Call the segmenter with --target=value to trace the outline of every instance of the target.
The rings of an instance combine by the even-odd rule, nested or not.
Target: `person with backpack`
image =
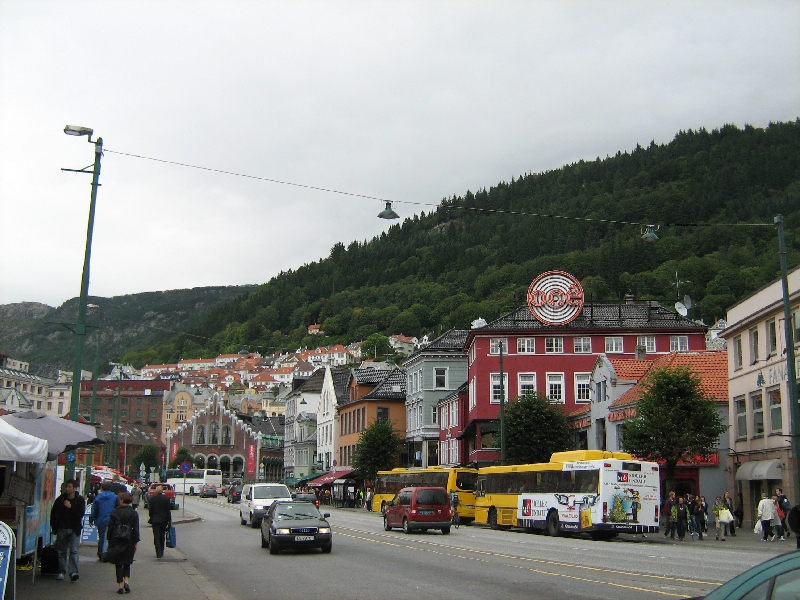
[[[787,526],[786,522],[786,518],[792,507],[787,497],[783,492],[782,488],[776,488],[775,491],[777,498],[778,515],[781,523],[781,539],[784,540],[790,536],[790,530]]]
[[[58,580],[64,580],[68,569],[70,581],[74,582],[79,579],[79,549],[85,511],[85,499],[77,492],[78,484],[75,478],[65,481],[63,493],[56,498],[50,513],[50,523],[52,531],[56,533],[57,538],[56,545],[59,557],[59,565]]]
[[[108,480],[104,480],[101,485],[102,491],[96,497],[91,505],[92,507],[89,521],[90,525],[97,526],[98,542],[97,550],[98,560],[102,560],[106,547],[107,530],[112,512],[119,506],[119,502],[118,495],[111,490],[113,484]]]
[[[106,557],[106,561],[114,564],[116,568],[116,580],[118,584],[117,594],[130,593],[130,570],[140,537],[138,512],[132,506],[132,495],[126,491],[119,494],[120,506],[111,513],[107,536],[109,545]]]

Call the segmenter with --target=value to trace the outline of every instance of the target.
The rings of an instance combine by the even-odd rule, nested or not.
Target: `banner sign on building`
[[[252,443],[248,445],[247,467],[247,471],[248,475],[252,476],[255,474],[256,452],[256,445]]]
[[[527,296],[528,307],[532,315],[541,322],[547,325],[555,326],[566,325],[580,315],[584,304],[584,291],[579,281],[570,274],[562,271],[549,271],[540,275],[530,284]]]

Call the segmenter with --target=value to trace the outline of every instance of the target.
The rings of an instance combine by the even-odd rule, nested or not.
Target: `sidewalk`
[[[146,513],[140,512],[140,529],[141,539],[137,548],[136,558],[131,567],[130,593],[139,597],[202,600],[229,600],[229,596],[223,593],[204,577],[179,549],[165,549],[165,556],[160,560],[156,560],[151,528],[146,522]],[[82,544],[80,550],[80,578],[76,583],[68,580],[58,581],[55,575],[42,575],[36,570],[35,586],[32,582],[32,571],[17,570],[17,600],[89,600],[116,595],[117,587],[114,565],[98,562],[96,545]],[[173,523],[177,529],[178,546],[180,544],[180,524],[199,521],[199,517],[187,511],[185,517],[174,518]]]
[[[715,540],[716,528],[712,526],[701,542],[697,536],[692,537],[687,533],[684,542],[664,536],[665,527],[661,527],[661,531],[656,534],[649,534],[645,537],[641,535],[622,534],[619,539],[629,543],[643,543],[681,545],[707,545],[717,548],[726,548],[740,550],[768,551],[776,553],[787,552],[798,550],[797,537],[793,534],[784,541],[777,537],[774,542],[762,542],[762,535],[753,533],[752,528],[737,529],[735,536],[726,535],[724,540]]]

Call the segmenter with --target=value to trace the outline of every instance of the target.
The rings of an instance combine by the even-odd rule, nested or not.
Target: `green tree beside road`
[[[169,468],[174,469],[178,467],[182,462],[187,461],[194,465],[193,458],[189,450],[185,447],[180,447],[177,452],[175,456],[169,464]]]
[[[386,419],[373,421],[361,434],[353,456],[352,464],[365,479],[374,481],[378,471],[391,469],[396,466],[398,454],[403,444],[403,439],[395,433],[393,421]]]
[[[663,459],[666,476],[666,492],[674,490],[675,472],[678,462],[682,459],[692,460],[695,456],[705,457],[718,450],[719,436],[728,430],[719,414],[714,399],[705,396],[700,387],[700,381],[696,374],[684,366],[672,369],[658,369],[647,375],[643,395],[637,406],[637,416],[624,423],[621,428],[623,449],[644,460],[658,461]]]
[[[505,428],[507,463],[512,464],[523,464],[543,462],[549,462],[552,453],[567,450],[569,446],[569,435],[566,418],[558,406],[551,404],[547,398],[541,396],[536,392],[531,392],[510,401],[505,410]],[[494,436],[499,445],[499,432]]]

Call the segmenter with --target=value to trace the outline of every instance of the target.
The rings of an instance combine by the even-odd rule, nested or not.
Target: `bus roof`
[[[559,471],[563,470],[563,463],[542,463],[515,465],[501,465],[478,468],[478,474],[485,474],[511,472],[524,472],[547,471]]]
[[[575,451],[557,452],[552,454],[550,461],[552,463],[575,462],[591,460],[616,459],[619,460],[633,460],[632,455],[624,452],[614,452],[598,450],[573,450]]]
[[[477,473],[479,471],[473,468],[459,467],[451,467],[431,466],[424,468],[420,467],[406,468],[396,468],[389,471],[378,471],[377,475],[382,475],[396,473],[442,472],[448,471],[469,472]]]

